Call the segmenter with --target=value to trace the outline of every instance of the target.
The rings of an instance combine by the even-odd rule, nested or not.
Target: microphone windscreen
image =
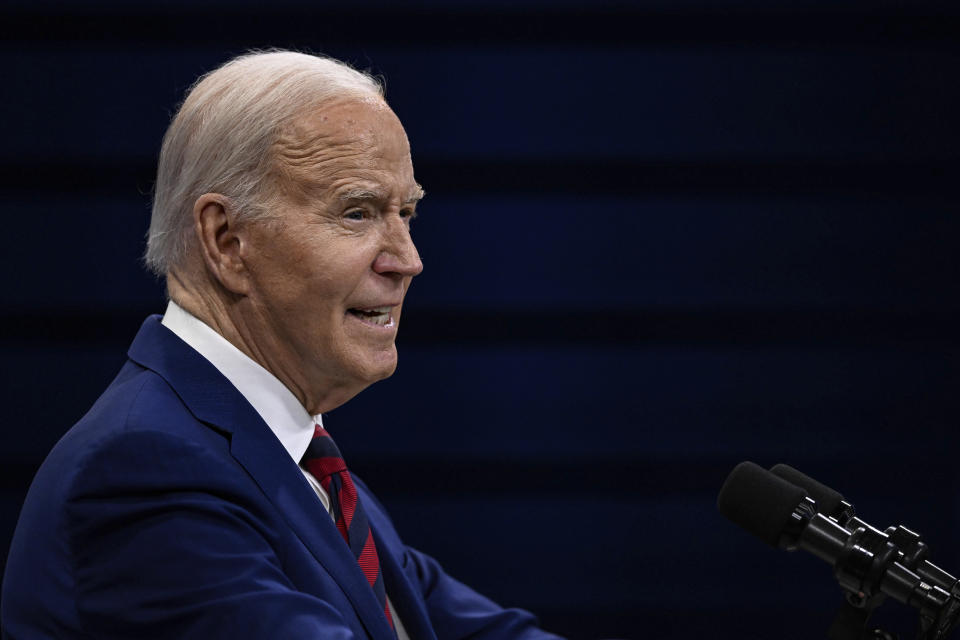
[[[769,470],[781,478],[805,490],[808,494],[817,503],[818,511],[824,515],[838,517],[843,510],[841,503],[844,499],[841,494],[791,467],[784,464],[777,464]]]
[[[729,475],[720,492],[718,499],[718,507],[722,515],[761,539],[771,546],[778,547],[781,535],[789,522],[795,508],[803,501],[807,494],[803,489],[786,481],[754,463],[746,461],[737,465]]]

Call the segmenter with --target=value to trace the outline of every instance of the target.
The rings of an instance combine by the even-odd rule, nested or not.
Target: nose
[[[386,228],[384,238],[384,247],[378,255],[373,264],[374,271],[383,275],[396,274],[406,277],[413,277],[422,272],[423,266],[418,252],[412,239],[407,221],[399,216],[391,216]]]

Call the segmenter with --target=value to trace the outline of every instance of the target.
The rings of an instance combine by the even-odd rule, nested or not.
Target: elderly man
[[[379,502],[348,470],[320,417],[396,369],[395,341],[405,292],[422,267],[409,227],[423,190],[415,181],[405,132],[373,79],[333,60],[289,52],[270,52],[239,57],[201,79],[190,92],[166,133],[162,148],[146,259],[151,268],[166,277],[170,301],[164,316],[148,318],[129,349],[129,360],[88,414],[63,437],[40,469],[22,510],[3,584],[2,617],[5,638],[114,638],[549,638],[526,612],[503,609],[446,575],[434,560],[404,545]]]

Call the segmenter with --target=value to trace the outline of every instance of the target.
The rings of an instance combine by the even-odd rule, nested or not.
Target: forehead
[[[307,136],[311,134],[334,136],[346,142],[379,137],[387,133],[403,132],[403,128],[396,116],[383,99],[378,96],[371,96],[352,97],[329,100],[302,113],[295,121],[297,128]]]
[[[292,189],[309,190],[314,197],[318,190],[326,192],[365,188],[372,190],[395,192],[398,197],[407,197],[408,192],[416,189],[408,141],[400,121],[381,98],[371,96],[327,103],[304,113],[279,134],[272,155],[275,172],[285,191]]]

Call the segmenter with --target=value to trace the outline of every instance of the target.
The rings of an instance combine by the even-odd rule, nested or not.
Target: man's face
[[[408,141],[399,120],[381,100],[372,98],[338,102],[302,119],[282,137],[274,150],[276,184],[271,213],[280,219],[275,223],[253,223],[248,230],[244,261],[250,275],[245,312],[256,358],[304,399],[311,414],[335,408],[373,382],[392,375],[397,361],[395,343],[402,303],[413,276],[423,268],[410,234],[410,222],[422,191],[414,179]]]

